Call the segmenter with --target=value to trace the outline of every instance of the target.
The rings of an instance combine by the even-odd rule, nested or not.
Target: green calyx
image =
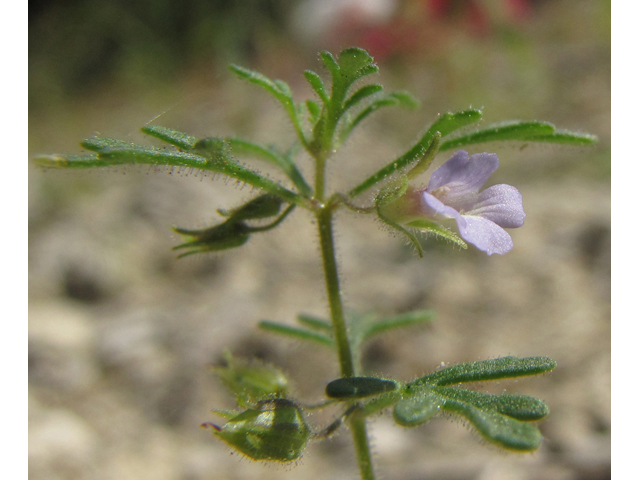
[[[226,351],[224,354],[226,365],[214,368],[214,373],[228,390],[235,398],[239,406],[247,406],[268,399],[285,397],[289,386],[289,381],[285,374],[278,368],[272,365],[256,361],[248,361],[235,358],[230,352]]]
[[[218,212],[229,219],[237,222],[247,220],[268,218],[278,215],[283,201],[277,196],[266,194],[267,195],[262,195],[233,210],[227,211],[219,209]]]
[[[264,460],[284,462],[290,462],[300,457],[311,436],[311,431],[300,408],[290,400],[278,398],[258,402],[255,408],[250,408],[231,418],[221,427],[210,424],[204,425],[213,427],[215,435],[237,450],[254,460]]]
[[[291,204],[281,215],[280,210],[283,202],[281,198],[270,194],[266,194],[256,198],[237,208],[229,211],[218,210],[219,213],[227,218],[225,222],[205,229],[192,230],[174,227],[175,232],[187,237],[188,241],[172,248],[175,250],[184,249],[188,251],[181,254],[179,258],[192,254],[225,250],[241,246],[249,240],[251,234],[271,230],[281,223],[296,206]],[[247,221],[269,218],[278,216],[271,224],[253,226],[249,225]]]
[[[243,222],[231,221],[227,221],[223,223],[206,229],[196,230],[192,230],[174,227],[174,231],[179,234],[186,236],[188,241],[172,248],[172,250],[187,249],[177,257],[180,258],[197,253],[214,252],[238,247],[243,245],[249,240],[250,234],[249,227]]]

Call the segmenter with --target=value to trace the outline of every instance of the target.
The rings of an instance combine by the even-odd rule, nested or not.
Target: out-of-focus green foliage
[[[184,71],[202,65],[210,69],[225,65],[232,59],[252,59],[273,42],[283,42],[288,8],[286,0],[245,0],[238,2],[223,0],[191,0],[184,2],[165,0],[138,0],[133,2],[125,0],[80,0],[43,2],[30,5],[29,25],[30,103],[35,102],[34,107],[52,100],[46,97],[52,95],[62,100],[105,84],[134,85],[138,86],[170,82]]]

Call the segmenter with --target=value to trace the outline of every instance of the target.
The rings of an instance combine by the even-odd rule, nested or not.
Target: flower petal
[[[495,223],[488,219],[481,216],[462,215],[452,207],[445,205],[437,198],[426,192],[422,192],[422,213],[426,216],[433,219],[440,220],[443,218],[451,218],[455,220],[461,237],[466,241],[472,244],[489,255],[496,253],[503,254],[507,252],[513,248],[513,243],[511,237],[505,230]]]
[[[491,221],[501,227],[506,228],[517,228],[522,226],[526,215],[523,209],[522,196],[516,187],[504,184],[500,184],[488,188],[478,194],[475,203],[469,207],[469,209],[462,214],[479,216]]]
[[[470,158],[465,150],[460,150],[433,172],[427,190],[430,193],[441,187],[446,186],[448,189],[447,197],[455,198],[475,193],[484,185],[491,175],[499,167],[499,161],[496,154],[486,153],[473,154]],[[445,204],[450,204],[450,201],[443,199]],[[438,198],[443,198],[440,194]]]
[[[513,248],[513,242],[509,234],[503,229],[495,223],[485,218],[478,216],[461,215],[464,222],[457,221],[461,237],[489,255],[496,254],[504,254]]]
[[[425,192],[422,192],[422,200],[420,207],[421,213],[429,218],[436,220],[440,220],[444,218],[451,218],[464,222],[464,220],[457,210],[445,204],[437,198],[429,193]]]

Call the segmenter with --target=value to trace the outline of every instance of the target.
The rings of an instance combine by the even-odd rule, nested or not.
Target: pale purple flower
[[[455,220],[461,237],[489,255],[496,253],[504,254],[513,248],[513,241],[504,228],[515,228],[523,226],[525,215],[522,204],[522,196],[516,188],[507,184],[494,185],[482,191],[480,189],[499,166],[498,156],[490,153],[480,153],[469,156],[466,151],[460,150],[434,171],[426,189],[409,188],[405,196],[404,205],[396,207],[395,211],[406,220],[423,218],[434,221],[449,219]]]

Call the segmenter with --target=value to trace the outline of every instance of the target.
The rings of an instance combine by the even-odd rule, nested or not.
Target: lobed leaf
[[[304,76],[318,96],[323,103],[323,104],[327,104],[329,101],[329,97],[327,93],[323,82],[320,76],[316,73],[310,70],[307,70],[304,72]]]
[[[141,128],[142,132],[172,145],[183,150],[191,150],[195,145],[198,140],[197,138],[182,132],[170,128],[154,125],[147,125]]]
[[[391,330],[409,326],[420,325],[431,322],[435,316],[435,310],[418,310],[384,318],[374,322],[370,322],[362,329],[360,334],[361,338],[360,341],[363,342],[375,336]]]
[[[309,122],[314,126],[318,121],[322,112],[320,105],[316,102],[308,99],[305,103],[307,110],[309,113]]]
[[[427,131],[416,144],[404,154],[368,178],[349,192],[351,198],[355,197],[387,178],[394,173],[403,169],[422,158],[427,151],[433,139],[431,132]]]
[[[531,424],[523,422],[491,410],[484,410],[464,402],[448,399],[442,404],[442,409],[465,417],[486,440],[506,449],[520,451],[532,451],[537,449],[542,442],[543,438],[538,428]]]
[[[437,394],[430,388],[423,388],[413,392],[409,395],[405,395],[395,406],[393,412],[394,420],[400,425],[406,427],[413,427],[426,422],[432,418],[440,412],[444,402],[441,396]]]
[[[312,191],[293,161],[289,156],[281,154],[274,148],[267,148],[248,141],[232,137],[228,137],[223,140],[231,147],[231,151],[239,155],[247,155],[276,165],[281,168],[302,194],[306,196],[310,196]]]
[[[320,330],[324,331],[333,332],[333,328],[330,322],[320,318],[305,314],[299,314],[297,317],[298,322],[302,324],[315,330]]]
[[[431,125],[414,146],[410,148],[407,152],[375,173],[349,192],[349,196],[352,198],[362,193],[387,178],[394,173],[402,170],[413,163],[421,159],[427,152],[434,139],[436,132],[440,132],[444,136],[458,129],[475,122],[481,119],[482,115],[480,110],[471,109],[455,113],[447,113],[441,116]]]
[[[345,111],[356,105],[366,98],[379,92],[383,90],[383,86],[378,84],[370,84],[362,87],[355,92],[350,98],[346,100],[343,106],[343,110]]]
[[[414,95],[407,91],[396,91],[388,94],[390,98],[393,98],[398,106],[410,109],[416,109],[420,107],[421,103]]]
[[[88,154],[82,155],[68,154],[55,154],[51,155],[40,155],[35,157],[34,161],[36,165],[45,168],[77,168],[100,167],[105,167],[113,165],[108,160],[100,159],[98,154]]]
[[[435,122],[430,126],[429,130],[433,134],[438,130],[442,135],[444,137],[463,127],[479,121],[482,117],[482,111],[477,109],[470,109],[453,113],[449,112],[439,115]]]
[[[547,357],[535,357],[519,358],[510,356],[488,360],[461,364],[439,370],[431,374],[414,381],[409,385],[431,384],[429,385],[443,386],[462,383],[535,375],[551,371],[555,368],[556,362]]]
[[[412,180],[419,176],[427,170],[438,152],[442,136],[441,132],[436,131],[433,136],[432,142],[422,158],[417,162],[413,166],[406,174],[407,181]]]
[[[554,133],[546,135],[539,135],[527,140],[531,141],[547,143],[554,143],[571,145],[576,146],[587,146],[596,144],[599,141],[597,136],[589,134],[578,133],[565,130],[556,130]]]
[[[269,193],[276,195],[288,202],[294,204],[301,206],[306,206],[306,200],[304,200],[297,194],[237,163],[233,160],[228,150],[230,145],[222,139],[213,137],[209,137],[199,140],[196,144],[193,151],[208,159],[209,162],[208,169],[226,175],[262,189]]]
[[[356,47],[351,47],[341,51],[338,58],[338,64],[343,82],[349,85],[354,81],[364,76],[374,73],[378,71],[377,65],[373,64],[374,59],[366,50]]]
[[[359,123],[360,123],[371,114],[383,107],[388,106],[400,106],[413,109],[419,105],[419,101],[417,99],[407,92],[392,92],[374,101],[361,111],[351,120],[347,122],[342,128],[339,134],[340,144],[344,142]],[[354,105],[349,105],[349,107],[345,106],[345,110]],[[351,100],[350,98],[347,102]]]
[[[325,51],[320,54],[323,61],[331,74],[332,82],[331,96],[327,105],[332,112],[336,116],[335,120],[344,112],[343,103],[348,90],[353,83],[360,78],[378,71],[378,67],[373,62],[373,58],[364,49],[353,47],[340,51],[337,62],[331,53]]]
[[[287,202],[308,208],[308,201],[302,197],[271,180],[235,162],[229,153],[229,144],[220,138],[210,137],[199,140],[186,152],[143,146],[111,138],[93,137],[80,142],[83,147],[97,153],[97,155],[53,155],[37,157],[36,161],[40,166],[58,168],[81,168],[102,167],[133,164],[165,165],[191,168],[219,173],[249,184],[278,196]],[[301,176],[295,180],[305,192],[310,190]],[[288,169],[290,176],[296,178],[295,167]],[[170,128],[162,132],[170,137]],[[281,165],[287,165],[291,160],[284,160]],[[253,145],[254,154],[260,147]],[[233,142],[237,147],[239,142]],[[264,149],[261,154],[266,155]]]
[[[330,52],[323,52],[319,55],[332,76],[331,96],[325,98],[326,92],[324,88],[320,89],[319,78],[313,73],[306,74],[307,79],[322,98],[325,106],[313,129],[313,139],[307,146],[308,151],[314,156],[318,154],[325,156],[329,155],[343,143],[357,124],[374,111],[385,105],[401,105],[416,104],[408,93],[402,92],[388,95],[371,103],[351,121],[342,119],[345,112],[358,104],[368,97],[382,90],[382,86],[374,84],[363,86],[346,100],[349,89],[355,81],[367,75],[377,72],[378,68],[373,62],[373,58],[365,50],[355,47],[342,50],[336,59]]]
[[[100,153],[99,157],[91,156],[69,156],[68,160],[64,156],[46,157],[39,163],[44,166],[65,167],[90,167],[140,163],[145,164],[180,166],[189,167],[221,173],[274,193],[288,200],[300,204],[300,199],[294,200],[296,194],[285,189],[274,182],[236,163],[232,158],[228,147],[239,154],[247,154],[259,159],[274,163],[282,169],[304,195],[310,195],[311,190],[291,159],[283,155],[278,155],[273,151],[247,141],[233,138],[223,139],[212,137],[197,140],[193,137],[166,127],[145,126],[143,132],[190,152],[188,153],[143,146],[111,138],[93,137],[80,142],[85,149]]]
[[[232,64],[229,65],[229,69],[238,76],[262,87],[282,103],[292,103],[290,87],[284,82],[279,80],[273,81],[261,73],[236,65]]]
[[[332,338],[326,335],[310,331],[300,328],[290,326],[274,322],[264,320],[259,322],[258,327],[263,330],[299,339],[312,341],[328,347],[335,348],[335,344]]]
[[[198,140],[194,145],[190,153],[144,146],[111,138],[94,137],[82,141],[81,145],[88,150],[95,151],[98,155],[50,155],[36,158],[37,162],[40,166],[58,168],[84,168],[139,164],[172,166],[192,168],[220,173],[271,193],[290,203],[307,207],[307,201],[295,193],[251,170],[235,162],[228,152],[228,144],[219,138],[211,137]]]
[[[292,96],[291,90],[288,84],[281,80],[272,80],[260,73],[237,65],[229,65],[230,70],[240,77],[262,87],[279,101],[285,109],[291,120],[301,143],[305,146],[307,142],[304,135]]]
[[[520,451],[532,451],[539,447],[542,437],[537,427],[526,422],[540,419],[548,414],[548,407],[540,400],[527,396],[503,394],[495,395],[451,387],[440,387],[428,385],[417,385],[407,384],[403,390],[403,398],[395,404],[393,413],[396,423],[406,427],[417,426],[429,420],[442,411],[447,411],[465,417],[478,432],[487,440],[503,448]]]
[[[358,414],[364,418],[377,413],[384,409],[394,405],[403,399],[400,389],[381,394],[373,399],[369,400],[360,407]]]
[[[189,153],[144,146],[109,138],[102,138],[94,137],[81,142],[82,146],[87,149],[99,153],[98,157],[101,162],[106,162],[103,166],[130,164],[141,164],[162,165],[191,167],[201,169],[208,169],[208,161],[200,156]],[[96,165],[85,165],[88,166],[98,166]]]
[[[94,137],[80,142],[83,147],[97,153],[89,155],[53,155],[36,157],[37,164],[44,167],[63,168],[86,168],[105,167],[132,164],[139,164],[162,165],[194,168],[204,170],[209,170],[207,160],[200,156],[189,153],[144,146],[109,138]]]
[[[335,59],[331,53],[327,51],[322,51],[320,54],[321,59],[333,77],[339,71],[340,67]]]
[[[286,98],[291,99],[292,99],[292,92],[288,84],[282,80],[276,79],[272,81],[274,85],[275,85],[279,92],[281,92]]]
[[[94,136],[80,142],[80,145],[85,149],[99,153],[106,151],[113,148],[122,148],[141,149],[158,150],[157,148],[141,146],[133,143],[107,137],[100,137]]]
[[[432,387],[431,391],[449,399],[468,403],[483,410],[492,410],[504,415],[523,421],[533,421],[542,419],[549,414],[548,406],[541,400],[530,396],[507,394],[496,395],[452,387]]]
[[[483,143],[497,141],[522,140],[535,141],[536,138],[542,138],[554,134],[555,130],[555,126],[549,122],[531,121],[508,121],[494,124],[478,131],[472,132],[444,141],[441,146],[441,151],[447,150],[473,144]]]

